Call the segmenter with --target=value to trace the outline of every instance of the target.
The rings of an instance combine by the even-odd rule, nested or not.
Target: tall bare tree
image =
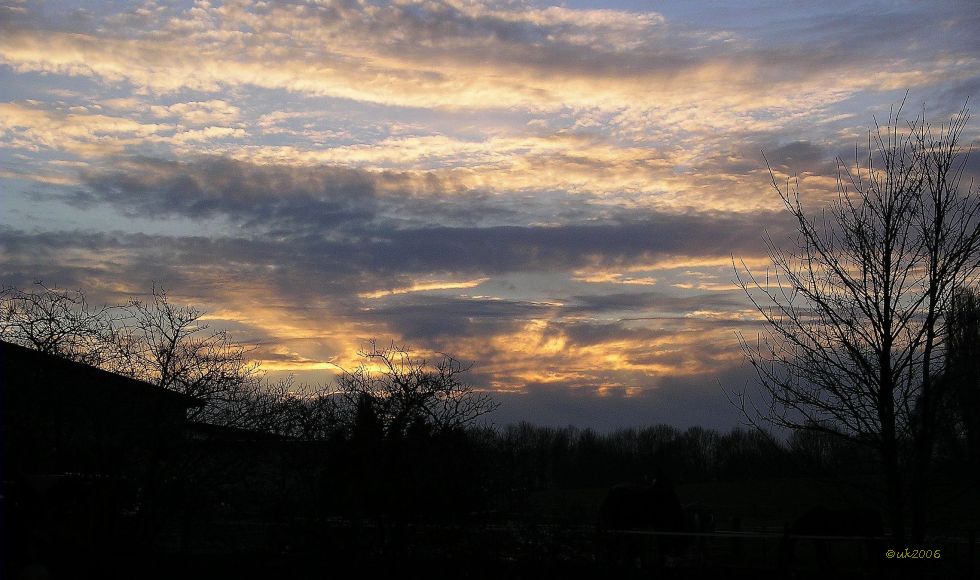
[[[740,337],[744,353],[756,370],[763,388],[763,402],[742,400],[745,412],[781,427],[825,432],[875,449],[882,463],[892,534],[904,539],[906,510],[911,507],[913,539],[926,533],[926,500],[935,439],[937,410],[945,393],[934,380],[942,367],[946,336],[945,313],[957,288],[975,280],[980,254],[980,193],[974,185],[961,183],[966,159],[960,139],[970,115],[965,107],[947,123],[933,128],[922,115],[903,121],[899,105],[884,126],[875,123],[864,155],[856,153],[853,167],[838,159],[837,198],[813,218],[802,205],[798,179],[781,186],[770,169],[773,187],[796,222],[796,237],[786,245],[765,237],[772,268],[762,278],[744,265],[735,268],[738,281],[767,324],[756,341]]]

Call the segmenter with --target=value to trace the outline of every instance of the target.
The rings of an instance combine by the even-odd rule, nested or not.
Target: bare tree
[[[766,235],[772,268],[762,279],[744,265],[736,270],[736,278],[767,324],[757,341],[740,338],[744,353],[758,373],[764,392],[763,402],[742,400],[744,411],[779,427],[825,432],[875,449],[882,463],[893,535],[904,538],[906,506],[912,509],[912,538],[921,538],[926,528],[925,503],[935,438],[937,410],[944,394],[934,380],[942,365],[946,331],[943,314],[949,309],[955,289],[975,279],[980,253],[980,196],[974,186],[961,186],[965,160],[959,140],[970,115],[965,108],[943,125],[934,129],[922,115],[904,122],[898,106],[884,126],[874,125],[863,160],[858,153],[853,167],[838,159],[837,199],[814,218],[802,206],[798,180],[781,187],[770,170],[773,187],[796,222],[796,238],[785,247]],[[903,490],[908,483],[912,491],[908,499]]]
[[[108,306],[94,307],[89,305],[83,292],[76,290],[65,290],[49,287],[38,281],[33,289],[25,290],[9,287],[0,288],[0,337],[10,342],[87,364],[100,365],[107,360],[106,338],[111,332],[114,309]]]
[[[338,387],[347,399],[349,409],[358,409],[366,396],[372,401],[387,433],[400,435],[415,421],[422,421],[441,432],[469,425],[479,417],[495,410],[499,405],[490,398],[489,394],[478,391],[461,379],[471,367],[446,354],[433,365],[423,358],[413,357],[409,351],[392,345],[381,350],[373,340],[369,349],[359,353],[366,361],[353,371],[344,371],[337,380]]]
[[[368,400],[388,433],[402,435],[414,424],[423,424],[437,431],[448,431],[465,426],[499,406],[486,395],[461,380],[470,367],[447,354],[433,364],[393,345],[382,350],[372,341],[370,349],[360,353],[366,361],[357,370],[342,373],[336,389],[296,388],[289,379],[271,383],[264,381],[257,364],[249,360],[250,346],[234,341],[226,331],[209,328],[203,310],[174,304],[164,289],[153,288],[151,300],[132,299],[127,305],[91,307],[82,291],[59,290],[39,284],[31,292],[8,287],[0,289],[0,338],[122,374],[203,400],[204,406],[191,410],[191,420],[218,425],[239,427],[307,439],[325,439],[338,429],[344,410],[352,412]]]
[[[205,312],[194,308],[173,305],[164,290],[154,288],[151,302],[132,299],[125,310],[126,316],[118,319],[113,331],[112,344],[117,349],[112,370],[203,400],[206,405],[191,411],[191,420],[231,426],[249,426],[249,422],[255,419],[256,402],[262,402],[261,392],[262,388],[258,365],[248,360],[249,347],[234,341],[225,330],[213,330],[203,319]]]
[[[226,331],[210,329],[204,321],[204,311],[172,304],[164,290],[154,288],[151,301],[132,300],[124,306],[90,306],[83,291],[57,289],[38,282],[29,291],[6,286],[0,290],[0,339],[143,380],[165,388],[203,399],[205,406],[192,410],[191,419],[221,425],[242,427],[274,432],[310,431],[315,421],[329,421],[329,398],[312,405],[315,396],[301,402],[288,383],[264,383],[257,364],[248,360],[250,348],[231,339]]]
[[[296,385],[292,376],[278,380],[263,382],[262,388],[240,402],[237,406],[244,407],[239,411],[228,414],[242,418],[238,426],[267,433],[279,435],[303,441],[320,441],[327,440],[341,430],[341,412],[339,404],[341,397],[331,388],[323,386]]]

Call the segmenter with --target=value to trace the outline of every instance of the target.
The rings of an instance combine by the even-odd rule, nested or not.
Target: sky
[[[403,345],[423,357],[445,352],[474,364],[468,378],[503,403],[492,420],[608,429],[657,423],[730,429],[741,419],[725,392],[750,386],[756,381],[739,350],[735,331],[754,337],[760,321],[734,280],[733,259],[763,273],[767,263],[763,235],[787,241],[793,229],[769,180],[798,176],[804,203],[816,209],[835,192],[836,158],[853,159],[871,124],[906,96],[906,110],[939,123],[980,95],[980,13],[974,0],[917,2],[661,1],[400,0],[396,1],[0,2],[0,283],[24,288],[35,282],[84,290],[93,302],[119,303],[164,286],[174,302],[205,309],[209,323],[256,347],[254,357],[272,377],[293,374],[299,382],[327,383],[339,368],[354,369],[368,340]],[[980,134],[975,120],[964,135],[968,144]],[[975,154],[968,173],[980,174]]]

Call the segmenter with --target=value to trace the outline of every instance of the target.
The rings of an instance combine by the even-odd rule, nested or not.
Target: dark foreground
[[[181,530],[170,530],[152,551],[76,545],[50,548],[48,553],[7,573],[9,578],[84,578],[129,579],[224,578],[245,579],[284,578],[296,580],[383,574],[462,578],[544,578],[577,577],[610,578],[977,578],[967,544],[950,540],[935,542],[942,552],[940,559],[885,559],[882,554],[875,558],[863,541],[797,539],[792,556],[785,555],[785,538],[777,533],[719,531],[709,535],[676,537],[642,533],[601,533],[589,526],[510,524],[401,524],[372,521],[295,522],[275,524],[241,521],[216,522],[195,532],[193,546],[182,545]]]

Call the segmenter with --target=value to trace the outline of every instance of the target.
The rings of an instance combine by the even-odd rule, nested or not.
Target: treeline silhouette
[[[872,473],[875,465],[862,447],[844,445],[823,435],[793,435],[785,442],[750,430],[734,429],[726,433],[699,427],[681,430],[665,424],[602,434],[590,429],[542,427],[524,423],[502,427],[474,427],[437,430],[418,420],[403,431],[387,431],[364,402],[350,423],[337,423],[334,430],[314,439],[284,438],[264,439],[254,432],[231,437],[221,432],[200,438],[193,450],[208,457],[208,463],[199,463],[192,477],[203,484],[197,492],[213,496],[211,504],[232,512],[242,510],[280,519],[298,517],[362,519],[420,522],[499,523],[537,518],[528,501],[538,491],[581,489],[603,490],[619,482],[651,480],[657,471],[670,474],[676,482],[725,482],[773,478],[860,479]],[[583,513],[577,524],[594,525],[597,514]]]

